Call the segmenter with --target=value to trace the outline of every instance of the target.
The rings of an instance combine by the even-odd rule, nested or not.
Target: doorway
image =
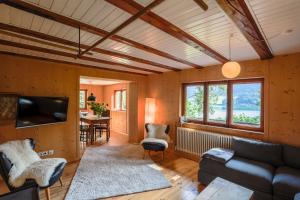
[[[128,141],[128,112],[129,108],[128,99],[129,81],[108,79],[95,77],[90,77],[82,76],[80,77],[79,98],[79,104],[80,116],[85,116],[87,115],[92,116],[96,114],[91,105],[92,102],[98,104],[105,105],[106,109],[109,110],[110,116],[110,134],[122,134],[122,137],[126,136]],[[98,137],[95,142],[100,139]]]

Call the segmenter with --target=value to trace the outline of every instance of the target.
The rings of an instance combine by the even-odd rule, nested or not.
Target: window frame
[[[202,82],[184,83],[182,85],[182,107],[181,111],[182,115],[185,115],[186,95],[186,88],[189,86],[195,86],[200,85],[204,86],[203,113],[203,120],[199,120],[187,119],[187,122],[190,123],[201,124],[215,126],[230,128],[260,132],[264,132],[264,78],[252,78],[250,79],[237,79],[233,80],[211,81]],[[261,98],[260,115],[260,127],[247,126],[247,125],[234,124],[232,120],[233,114],[233,102],[232,104],[233,96],[233,84],[246,84],[249,83],[261,83],[261,95],[260,100]],[[224,123],[213,122],[208,120],[208,106],[209,90],[208,92],[209,85],[219,85],[222,84],[227,84],[227,101],[226,118],[226,122]]]
[[[186,88],[189,86],[203,86],[204,90],[203,108],[203,116],[202,120],[192,119],[187,119],[187,121],[191,123],[195,123],[204,124],[205,118],[205,102],[206,96],[205,87],[205,83],[199,82],[195,82],[197,83],[183,83],[183,87],[182,88],[183,92],[182,99],[183,104],[182,105],[182,113],[186,114],[185,113],[186,103],[185,99],[186,101]]]
[[[125,91],[127,96],[127,93],[126,89],[118,89],[120,90],[115,90],[114,93],[114,109],[117,111],[126,111],[127,109],[127,101],[126,103],[126,107],[124,110],[122,107],[123,91]],[[119,100],[120,104],[120,108],[118,110],[116,104],[117,103],[116,98],[116,93],[119,92],[120,92],[120,100],[119,98],[120,102]]]
[[[79,95],[80,97],[80,92],[84,91],[85,95],[85,104],[84,108],[80,108],[80,98],[79,101],[79,109],[82,110],[86,110],[87,108],[87,91],[89,90],[85,89],[80,89],[79,91]]]

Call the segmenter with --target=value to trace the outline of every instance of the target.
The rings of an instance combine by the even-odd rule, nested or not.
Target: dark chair
[[[144,154],[143,158],[145,158],[145,152],[147,149],[150,157],[151,155],[151,151],[162,151],[163,161],[164,159],[164,153],[166,149],[166,146],[160,143],[152,142],[147,142],[143,141],[142,144],[142,145],[144,149]],[[146,122],[145,127],[147,133],[149,132],[149,128],[147,127],[151,124]],[[167,127],[165,131],[165,134],[168,134],[170,129],[170,127],[168,124]]]
[[[36,185],[31,185],[33,186],[23,187],[22,188],[2,195],[0,195],[0,200],[39,200],[39,187]]]
[[[108,143],[110,136],[110,121],[109,119],[106,123],[96,124],[94,126],[95,132],[95,136],[97,135],[97,131],[99,132],[100,138],[102,137],[103,133],[106,133],[106,139]],[[110,110],[106,110],[102,115],[102,117],[110,117]]]
[[[18,188],[13,187],[9,182],[9,173],[12,166],[13,165],[4,153],[0,152],[0,173],[4,181],[11,192],[18,191],[23,188],[26,188],[32,186],[38,186],[36,182],[34,180],[30,179],[25,182],[24,185]],[[65,165],[65,163],[62,163],[58,165],[54,171],[49,181],[49,185],[45,187],[40,187],[41,189],[45,189],[46,193],[47,199],[50,200],[50,190],[49,188],[59,180],[62,187],[62,183],[61,178]],[[31,145],[33,150],[35,147],[35,143],[33,139],[30,139]]]
[[[83,124],[83,122],[80,118],[80,141],[83,142],[87,143],[90,138],[91,140],[90,134],[90,130],[89,125],[87,125]]]

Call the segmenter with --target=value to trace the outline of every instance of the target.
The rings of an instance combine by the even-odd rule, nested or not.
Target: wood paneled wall
[[[116,72],[80,67],[67,64],[61,64],[45,61],[41,61],[13,56],[0,55],[1,64],[0,69],[0,92],[11,92],[24,95],[57,96],[68,96],[70,100],[68,112],[68,119],[66,123],[21,129],[16,129],[14,123],[2,125],[0,127],[0,143],[14,139],[20,139],[30,137],[34,138],[37,142],[37,151],[54,149],[56,157],[63,157],[71,161],[79,158],[79,140],[78,133],[79,111],[79,102],[79,76],[85,76],[98,77],[112,79],[118,79],[132,81],[137,85],[136,92],[138,96],[138,104],[133,105],[132,109],[135,114],[136,118],[129,122],[132,131],[129,134],[132,142],[138,142],[137,139],[143,137],[144,111],[144,103],[146,84],[145,77],[126,73]]]
[[[217,127],[195,125],[187,125],[190,127],[197,128],[229,134],[284,143],[300,146],[300,108],[299,104],[300,100],[300,53],[283,56],[278,56],[268,60],[256,60],[240,62],[242,69],[240,76],[237,78],[245,78],[264,77],[265,79],[265,130],[264,134],[259,134],[246,131],[242,131]],[[198,70],[196,69],[184,70],[181,72],[170,72],[159,75],[149,75],[148,81],[147,97],[151,97],[156,98],[157,109],[156,116],[157,123],[167,123],[171,125],[171,135],[174,139],[175,124],[180,116],[181,98],[181,83],[214,80],[225,80],[221,73],[221,65],[217,65]]]

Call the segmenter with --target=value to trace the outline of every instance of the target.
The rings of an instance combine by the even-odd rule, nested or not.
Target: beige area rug
[[[93,147],[87,148],[82,158],[65,199],[68,200],[77,200],[98,199],[129,194],[142,192],[166,188],[172,186],[164,176],[157,165],[151,160],[142,160],[143,150],[140,145],[125,145],[123,146],[109,146]]]

